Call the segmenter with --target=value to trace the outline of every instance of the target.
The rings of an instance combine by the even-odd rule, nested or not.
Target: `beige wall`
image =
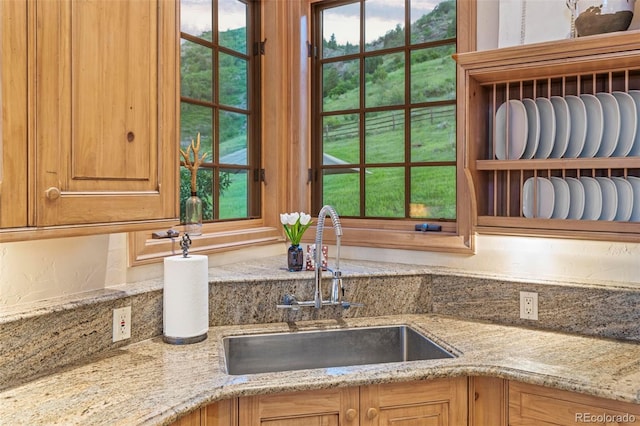
[[[478,236],[477,254],[472,256],[349,247],[341,247],[342,256],[346,258],[408,263],[450,268],[458,271],[511,277],[519,279],[537,279],[619,284],[624,283],[640,287],[640,244],[633,244],[553,239],[488,236]],[[8,306],[94,290],[162,276],[162,264],[131,268],[127,268],[127,247],[125,234],[96,236],[0,244],[0,306]],[[482,50],[497,47],[497,32],[498,0],[479,0],[478,21],[478,48]],[[279,244],[274,246],[257,248],[210,256],[209,267],[259,257],[285,253],[285,244]]]

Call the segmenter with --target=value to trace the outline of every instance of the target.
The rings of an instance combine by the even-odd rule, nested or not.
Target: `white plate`
[[[629,221],[636,222],[640,222],[640,178],[632,176],[629,176],[627,179],[632,186],[633,190],[633,204],[632,213]]]
[[[566,95],[565,99],[568,105],[570,116],[570,135],[567,149],[564,154],[564,157],[569,158],[576,158],[583,150],[586,138],[587,128],[587,114],[584,102],[578,96],[570,95]]]
[[[524,151],[528,134],[528,123],[526,110],[523,103],[518,100],[510,100],[500,105],[496,114],[496,127],[495,131],[496,137],[496,143],[495,150],[496,158],[501,160],[508,159],[520,159]],[[509,114],[506,113],[509,109]]]
[[[549,177],[554,189],[554,205],[551,218],[558,219],[566,219],[568,215],[570,207],[570,191],[568,183],[563,179],[556,177]]]
[[[568,104],[564,98],[559,96],[551,96],[551,102],[553,106],[556,120],[556,132],[552,151],[549,158],[561,158],[567,149],[571,130],[571,117],[570,117]]]
[[[637,130],[634,142],[628,156],[640,156],[640,131]],[[636,110],[639,116],[640,116],[640,90],[629,90],[628,93],[633,99],[636,106]],[[640,123],[640,117],[637,116],[637,124]]]
[[[617,145],[612,155],[615,157],[624,157],[628,155],[634,143],[637,130],[637,110],[635,102],[630,94],[623,92],[615,91],[611,93],[616,99],[619,105],[620,113],[620,132]]]
[[[585,204],[585,192],[584,187],[578,179],[571,177],[564,178],[568,184],[570,195],[569,209],[567,219],[581,219],[583,215]]]
[[[552,150],[556,132],[556,122],[554,110],[550,100],[546,98],[536,98],[535,102],[538,108],[540,119],[540,137],[538,147],[535,154],[535,158],[542,159],[548,158]]]
[[[618,201],[616,215],[614,219],[616,221],[629,221],[632,213],[633,205],[633,187],[629,181],[621,177],[611,177],[612,182],[615,184],[617,191],[617,197]]]
[[[600,185],[602,193],[602,211],[599,220],[608,221],[612,221],[616,217],[618,202],[617,188],[611,179],[606,177],[596,177],[596,179]]]
[[[596,94],[602,105],[603,109],[603,135],[599,149],[595,157],[610,157],[615,150],[619,136],[620,130],[620,112],[618,103],[615,97],[609,93],[600,92]]]
[[[540,133],[540,115],[535,100],[528,98],[522,100],[526,110],[528,122],[528,135],[525,150],[521,158],[532,159],[539,145]]]
[[[601,215],[602,209],[602,193],[600,185],[596,179],[589,177],[580,177],[579,179],[584,188],[585,194],[585,204],[583,214],[581,219],[588,220],[598,220]]]
[[[587,127],[584,147],[579,156],[585,158],[590,158],[595,156],[599,149],[603,134],[603,111],[601,102],[595,95],[589,94],[582,94],[580,97],[585,105],[587,116]]]
[[[531,177],[524,182],[523,189],[523,213],[526,218],[540,218],[549,219],[552,215],[554,207],[554,187],[548,179],[540,177],[535,178]],[[537,180],[537,186],[535,183]]]

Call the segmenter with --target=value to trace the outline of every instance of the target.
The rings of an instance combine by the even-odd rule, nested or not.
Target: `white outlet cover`
[[[113,309],[112,342],[117,342],[123,340],[131,338],[131,306],[120,308]]]
[[[520,291],[520,319],[538,320],[538,293],[534,292],[528,292]],[[530,307],[528,305],[530,301]]]

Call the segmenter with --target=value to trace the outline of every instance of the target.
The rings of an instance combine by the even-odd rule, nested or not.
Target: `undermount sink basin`
[[[453,358],[452,354],[407,325],[309,331],[223,337],[226,365],[228,374],[235,375],[346,366],[395,362]]]

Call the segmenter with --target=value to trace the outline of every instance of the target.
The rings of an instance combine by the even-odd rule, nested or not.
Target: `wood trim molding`
[[[189,252],[193,254],[208,254],[244,248],[259,245],[266,245],[284,241],[281,230],[274,227],[266,226],[259,220],[244,221],[244,228],[239,228],[237,222],[209,224],[203,227],[203,235],[191,237],[192,243]],[[136,266],[159,262],[165,257],[180,254],[180,237],[174,238],[152,239],[152,231],[129,234],[129,266]],[[183,233],[183,225],[172,228]]]

